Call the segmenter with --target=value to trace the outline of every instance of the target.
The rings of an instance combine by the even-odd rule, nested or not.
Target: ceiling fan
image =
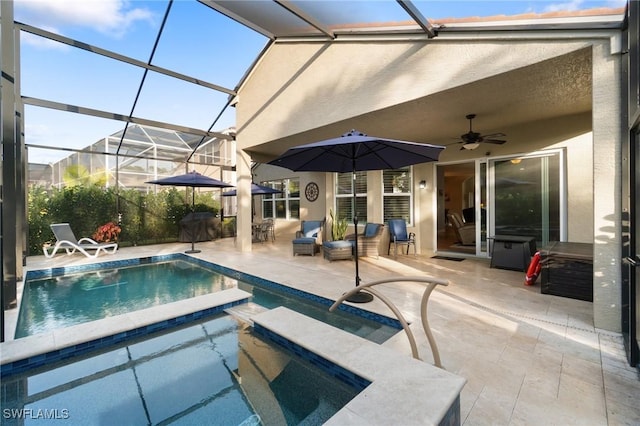
[[[462,145],[461,150],[472,150],[478,148],[480,143],[498,144],[499,145],[504,144],[506,140],[495,138],[501,138],[507,136],[503,133],[495,133],[491,134],[483,135],[472,130],[472,121],[476,116],[476,114],[469,114],[465,116],[469,121],[469,132],[464,134],[460,136],[460,141],[455,144],[461,143]]]

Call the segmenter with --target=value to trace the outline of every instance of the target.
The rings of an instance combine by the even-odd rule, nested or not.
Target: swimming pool
[[[360,423],[376,424],[381,419],[394,420],[395,425],[407,421],[437,424],[459,424],[460,406],[459,395],[465,380],[361,337],[279,305],[251,317],[254,324],[253,331],[274,341],[316,366],[332,370],[332,377],[340,377],[358,389],[362,389],[351,402],[332,417],[337,424],[346,424],[360,418]],[[238,287],[135,312],[103,319],[2,343],[2,360],[1,371],[3,384],[14,383],[13,387],[3,388],[3,401],[19,400],[17,411],[8,411],[7,415],[35,415],[39,421],[52,415],[57,419],[71,414],[63,407],[31,406],[28,390],[42,373],[75,364],[76,360],[94,356],[136,343],[160,332],[171,332],[180,327],[210,320],[224,310],[245,306],[250,294]],[[200,264],[261,289],[265,288],[303,299],[306,303],[313,302],[324,314],[333,301],[207,262],[195,260]],[[121,262],[106,262],[87,266],[36,271],[34,278],[64,275],[80,271],[110,269],[121,266]],[[342,304],[343,314],[386,323],[398,324],[395,320]],[[187,257],[180,254],[131,260],[135,265]],[[164,372],[172,372],[171,365],[153,370],[159,381]],[[78,424],[88,424],[81,417],[84,402],[78,402]],[[103,398],[108,402],[113,392],[103,395],[98,388],[97,398]],[[259,419],[251,414],[244,424],[255,424]],[[251,364],[256,357],[252,355],[247,358]],[[306,384],[314,384],[314,379],[306,380]],[[111,424],[109,418],[101,421]],[[268,367],[266,377],[271,378]],[[12,381],[20,377],[22,381]]]
[[[238,280],[210,270],[202,266],[180,259],[171,259],[163,261],[134,265],[125,264],[114,268],[84,271],[33,279],[28,277],[24,288],[15,336],[17,338],[108,317],[219,291],[238,286]]]
[[[397,320],[343,304],[340,311],[331,313],[327,310],[333,301],[267,280],[180,254],[174,254],[133,260],[109,262],[79,267],[29,271],[26,277],[15,336],[19,338],[56,329],[120,314],[236,287],[252,294],[252,302],[269,309],[279,306],[286,306],[291,309],[378,343],[382,343],[402,328]]]
[[[93,355],[11,376],[2,380],[2,425],[39,423],[47,419],[68,424],[170,424],[273,425],[320,424],[327,420],[363,389],[338,379],[258,335],[228,316],[220,315],[182,328],[161,332]]]

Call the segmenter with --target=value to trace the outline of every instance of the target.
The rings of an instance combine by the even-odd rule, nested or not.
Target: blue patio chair
[[[293,255],[300,254],[309,254],[313,256],[319,249],[319,247],[322,243],[322,231],[325,220],[313,220],[311,221],[302,221],[300,230],[296,232],[296,238],[292,241],[293,247]]]
[[[388,254],[390,254],[390,250],[391,244],[394,244],[394,256],[397,256],[397,249],[398,245],[407,244],[407,256],[409,253],[409,248],[412,244],[414,248],[414,256],[418,255],[417,254],[415,240],[415,234],[412,232],[408,234],[406,222],[404,219],[390,219],[388,222],[390,237],[389,241]]]

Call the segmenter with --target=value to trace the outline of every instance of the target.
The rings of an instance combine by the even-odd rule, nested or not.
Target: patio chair
[[[379,257],[379,243],[383,233],[384,228],[384,224],[372,223],[367,223],[362,234],[358,234],[358,255],[361,256]],[[355,234],[352,234],[345,236],[345,240],[350,241],[355,240]]]
[[[300,230],[296,232],[296,238],[292,241],[293,249],[293,255],[300,254],[309,254],[314,256],[322,242],[322,231],[325,220],[321,220],[302,221]]]
[[[414,249],[414,256],[417,255],[415,240],[415,235],[413,232],[409,233],[407,231],[406,221],[403,219],[390,219],[388,222],[390,237],[389,241],[388,254],[390,253],[391,244],[394,244],[394,256],[397,256],[397,246],[407,244],[407,250],[406,254],[408,255],[410,246],[413,245]]]
[[[50,227],[57,241],[53,247],[49,246],[43,246],[44,255],[48,258],[52,258],[59,250],[64,249],[69,256],[77,251],[91,258],[95,258],[102,252],[110,254],[114,254],[118,248],[117,242],[100,243],[90,238],[84,237],[79,240],[77,239],[68,223],[59,223],[57,224],[51,224]]]
[[[464,223],[461,217],[458,213],[453,212],[448,214],[449,223],[452,225],[458,241],[462,245],[475,245],[475,223]]]
[[[257,223],[252,224],[253,228],[252,234],[254,242],[259,242],[261,243],[270,240],[275,242],[275,236],[274,223],[273,219],[265,219],[263,222]]]
[[[275,227],[274,220],[272,219],[266,219],[263,221],[263,225],[262,230],[264,234],[264,237],[265,241],[269,239],[271,239],[271,241],[275,241]]]

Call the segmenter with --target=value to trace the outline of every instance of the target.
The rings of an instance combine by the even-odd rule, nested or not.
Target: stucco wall
[[[567,240],[574,242],[593,243],[593,203],[594,199],[593,184],[593,144],[592,133],[567,140],[560,145],[566,148],[567,166],[567,187],[570,188],[567,192],[568,227]]]
[[[403,41],[391,42],[285,43],[274,44],[241,88],[237,108],[237,141],[241,149],[246,148],[383,108],[416,99],[573,51],[589,45],[586,41],[560,42],[519,42],[516,49],[513,43],[502,41],[471,42],[464,40],[459,42],[448,41],[431,43]]]
[[[266,181],[283,179],[288,178],[299,178],[300,186],[300,219],[295,218],[289,219],[276,219],[275,223],[276,237],[288,238],[292,239],[296,231],[300,229],[300,220],[318,220],[326,217],[328,220],[328,213],[326,207],[326,199],[332,200],[332,188],[325,183],[327,177],[325,173],[309,172],[298,173],[284,168],[266,165],[259,165],[254,170],[254,182],[259,183]],[[313,203],[305,198],[305,188],[310,181],[318,184],[320,196]],[[262,219],[262,207],[258,197],[256,200],[256,217],[258,220]],[[329,235],[325,227],[324,237]]]
[[[531,143],[529,150],[563,146],[567,147],[569,221],[568,240],[594,242],[594,319],[597,327],[620,331],[620,172],[619,168],[621,135],[620,82],[620,57],[609,50],[613,44],[608,40],[570,40],[554,41],[547,39],[536,41],[501,40],[418,43],[407,41],[274,44],[240,91],[240,101],[237,107],[237,141],[240,149],[247,149],[307,131],[320,128],[399,104],[417,99],[593,45],[592,74],[579,82],[567,80],[567,84],[592,86],[592,113],[590,119],[585,114],[549,117],[545,123],[520,123],[509,131],[510,143],[491,149],[491,155],[517,153],[516,143],[510,144],[519,134]],[[421,249],[431,249],[435,227],[435,191],[423,193],[416,189],[415,209],[420,229],[414,229]],[[524,129],[551,124],[567,129],[561,140],[542,140]],[[381,204],[381,194],[373,192],[372,205]],[[427,184],[435,188],[434,175],[426,173]],[[327,198],[321,208],[326,212],[331,199]],[[419,177],[414,171],[414,182],[423,178],[421,169]],[[302,189],[308,180],[301,180]],[[378,220],[374,214],[369,220]]]
[[[621,271],[620,267],[621,257],[621,144],[622,138],[621,81],[610,76],[621,76],[621,64],[619,55],[611,55],[607,43],[594,46],[593,52],[593,143],[594,178],[593,183],[594,207],[594,323],[596,327],[621,332]]]

